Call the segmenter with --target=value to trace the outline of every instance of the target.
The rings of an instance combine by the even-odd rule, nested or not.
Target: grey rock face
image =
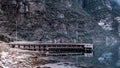
[[[2,21],[0,24],[1,24],[0,30],[1,34],[5,34],[12,37],[16,37],[17,34],[18,40],[36,40],[44,42],[50,41],[53,42],[88,42],[90,43],[97,39],[95,37],[97,36],[98,37],[102,35],[103,35],[103,39],[105,40],[104,36],[107,36],[106,31],[113,31],[117,29],[117,27],[112,27],[118,23],[114,21],[114,17],[115,17],[118,15],[112,11],[116,10],[115,9],[114,1],[114,3],[109,0],[86,0],[10,0],[1,0],[1,17],[0,17]],[[100,24],[102,23],[103,25]]]
[[[83,36],[78,34],[85,31],[87,35],[87,31],[89,32],[90,29],[94,29],[93,28],[90,24],[92,23],[92,21],[89,15],[84,11],[82,7],[84,3],[83,2],[82,0],[81,1],[77,0],[65,0],[67,1],[61,0],[35,0],[37,1],[31,0],[32,1],[27,0],[23,1],[25,0],[18,1],[20,0],[16,0],[14,1],[9,1],[6,3],[5,1],[1,1],[1,9],[3,12],[2,16],[3,15],[5,15],[7,19],[8,22],[3,23],[3,21],[1,24],[6,27],[4,27],[5,32],[9,35],[15,37],[16,34],[15,34],[17,30],[18,39],[26,40],[30,40],[47,41],[45,42],[49,41],[68,42],[72,42],[76,41],[77,42],[81,42],[78,40],[83,40],[77,37],[79,36]],[[10,30],[9,27],[12,27]],[[17,26],[16,28],[16,24],[17,22]],[[1,30],[2,32],[2,27]],[[10,9],[7,9],[8,8]]]

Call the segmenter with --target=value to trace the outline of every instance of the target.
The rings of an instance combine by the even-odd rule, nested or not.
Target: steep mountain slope
[[[35,0],[36,1],[32,0],[30,1],[26,0],[24,1],[15,0],[11,1],[7,1],[9,2],[1,1],[1,11],[3,11],[4,12],[0,14],[2,15],[3,13],[7,19],[8,22],[2,22],[1,25],[1,33],[5,33],[8,35],[15,37],[16,35],[16,29],[17,31],[18,39],[27,40],[37,40],[41,41],[62,42],[82,42],[84,33],[87,34],[91,34],[87,32],[89,32],[94,30],[95,22],[91,22],[93,21],[89,15],[82,9],[83,4],[82,0],[81,1],[75,0],[65,0],[67,1],[61,0],[37,0],[39,1]],[[86,39],[85,37],[86,40],[84,41],[88,42],[90,41],[86,41],[92,38],[90,38]],[[17,26],[16,28],[16,24],[17,22]],[[93,36],[89,36],[87,37],[91,37]],[[4,32],[3,30],[4,28]]]
[[[10,39],[8,38],[10,38],[14,40],[27,40],[32,41],[51,42],[66,42],[93,43],[95,47],[94,48],[94,57],[87,60],[87,59],[83,60],[94,65],[95,68],[119,68],[120,64],[120,49],[119,45],[120,31],[120,7],[119,0],[1,0],[0,5],[0,31],[1,37],[0,35],[0,40],[5,40],[9,41]]]
[[[97,31],[98,33],[102,31],[102,35],[101,33],[96,35],[99,35],[97,37],[101,36],[99,37],[101,38],[102,37],[106,39],[107,39],[108,36],[110,39],[110,36],[115,37],[115,38],[118,37],[119,33],[119,23],[117,19],[115,18],[119,18],[119,5],[114,1],[116,0],[112,1],[114,0],[102,0],[96,1],[98,0],[93,0],[93,2],[88,3],[85,7],[84,9],[89,13],[92,18],[93,16],[93,18],[96,22],[104,31],[101,30],[101,29]]]
[[[119,15],[119,8],[115,1],[109,0],[66,0],[67,1],[61,0],[17,0],[1,0],[1,24],[0,30],[1,34],[15,38],[17,35],[17,39],[20,40],[32,40],[36,41],[36,40],[44,42],[93,42],[95,43],[99,41],[105,41],[108,35],[109,36],[111,34],[119,35],[118,32],[118,21],[117,22],[116,17],[118,20]]]
[[[94,58],[94,60],[98,60],[98,61],[103,64],[100,66],[104,66],[103,65],[107,67],[114,68],[120,67],[119,66],[119,55],[120,57],[119,50],[119,37],[120,39],[119,30],[120,29],[119,26],[120,26],[119,22],[120,18],[119,19],[120,15],[119,10],[120,12],[119,4],[117,4],[116,0],[93,0],[93,2],[87,4],[84,9],[89,13],[91,17],[93,17],[96,22],[100,27],[102,29],[96,31],[100,34],[96,34],[98,35],[96,37],[94,37],[99,39],[97,43],[97,45],[100,45],[95,47],[95,52],[96,58]],[[98,44],[99,41],[102,41],[103,38],[105,43],[106,44],[103,44],[100,42],[100,44]],[[102,32],[100,31],[103,30]]]

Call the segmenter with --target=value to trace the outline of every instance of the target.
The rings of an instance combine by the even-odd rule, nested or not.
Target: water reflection
[[[94,52],[94,56],[92,57],[82,57],[77,55],[75,56],[66,56],[52,57],[48,57],[51,58],[57,61],[61,61],[59,63],[49,64],[43,65],[45,66],[53,68],[119,68],[120,64],[120,56],[119,58],[120,54],[120,48],[119,46],[120,42],[116,42],[113,46],[113,43],[112,46],[107,46],[106,44],[96,45],[98,44],[94,45],[95,47]]]

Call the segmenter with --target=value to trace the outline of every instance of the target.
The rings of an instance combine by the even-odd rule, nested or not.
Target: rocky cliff
[[[0,0],[0,40],[6,41],[17,40],[39,41],[44,42],[66,42],[93,43],[94,45],[94,57],[92,58],[80,58],[76,61],[85,61],[86,63],[90,63],[94,65],[95,68],[119,68],[120,66],[120,52],[119,54],[120,48],[119,44],[120,38],[120,5],[119,0]]]
[[[116,16],[118,19],[119,15],[118,6],[115,1],[109,0],[65,0],[1,0],[0,13],[1,11],[0,20],[1,18],[0,27],[0,33],[5,35],[6,36],[14,38],[17,36],[17,40],[27,40],[49,42],[93,42],[94,40],[98,41],[103,40],[105,40],[105,36],[110,34],[107,32],[115,32],[117,36],[118,34],[118,23],[116,19]]]

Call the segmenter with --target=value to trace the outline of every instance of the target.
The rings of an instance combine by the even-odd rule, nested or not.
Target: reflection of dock
[[[93,44],[78,43],[46,43],[32,42],[26,42],[18,41],[16,42],[10,42],[9,45],[10,47],[15,48],[19,48],[24,50],[28,50],[39,51],[41,55],[50,56],[59,56],[74,55],[78,55],[89,56],[93,56]]]

